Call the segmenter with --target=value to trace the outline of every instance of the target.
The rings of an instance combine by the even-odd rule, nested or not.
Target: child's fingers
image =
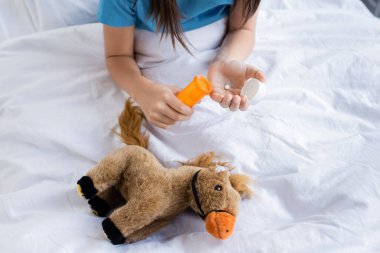
[[[154,125],[164,129],[166,129],[175,124],[176,122],[176,121],[163,114],[158,114],[157,116],[152,119],[151,120],[150,122]]]
[[[179,93],[182,89],[180,87],[173,85],[167,85],[167,88],[168,86],[170,90],[175,94]]]
[[[165,109],[164,114],[165,115],[169,118],[175,121],[185,121],[189,119],[190,117],[191,116],[186,116],[182,114],[179,113],[173,109],[169,106],[168,105]]]
[[[243,111],[247,110],[249,106],[249,102],[247,96],[243,95],[241,98],[240,108],[238,108],[242,111]]]
[[[261,81],[261,82],[265,82],[265,77],[264,73],[260,70],[250,65],[248,65],[246,71],[246,79],[253,78],[255,78]]]
[[[171,125],[175,124],[176,121],[163,114],[161,115],[156,119],[155,120],[162,123],[167,125]]]
[[[220,105],[224,108],[228,108],[230,106],[233,96],[234,95],[228,94],[222,99],[222,102],[221,100]]]
[[[237,111],[239,108],[241,100],[240,96],[236,95],[234,95],[229,108],[230,108],[231,111]]]
[[[171,126],[170,125],[165,124],[161,122],[153,120],[151,120],[150,123],[155,126],[163,129],[166,129]]]
[[[180,113],[186,116],[191,116],[193,112],[193,109],[187,106],[181,102],[178,98],[173,95],[173,96],[167,99],[167,104],[173,109],[179,113]]]
[[[219,103],[223,100],[224,96],[221,94],[216,92],[212,92],[210,95],[211,99],[214,100],[214,101]]]

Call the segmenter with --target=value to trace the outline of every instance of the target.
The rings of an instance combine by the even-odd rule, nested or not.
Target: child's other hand
[[[219,103],[224,108],[228,108],[232,111],[241,110],[245,110],[249,107],[249,102],[246,96],[240,96],[241,89],[242,89],[246,81],[250,78],[255,78],[261,81],[261,82],[265,82],[265,78],[264,73],[250,65],[236,60],[217,60],[210,65],[208,69],[208,78],[211,82],[213,86],[213,91],[210,96],[213,100]],[[230,89],[226,90],[225,87],[226,84],[230,85]]]
[[[150,84],[146,89],[142,89],[140,93],[135,98],[136,102],[140,105],[145,115],[147,120],[152,124],[158,127],[165,129],[174,124],[178,121],[185,121],[189,119],[193,112],[193,109],[189,107],[184,104],[174,95],[182,89],[178,87],[170,85]]]

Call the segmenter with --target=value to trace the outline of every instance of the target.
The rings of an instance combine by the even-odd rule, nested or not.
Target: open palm
[[[265,81],[264,75],[261,71],[246,63],[235,60],[230,60],[228,61],[217,61],[213,63],[209,66],[208,73],[208,78],[211,82],[213,86],[213,91],[211,95],[211,98],[225,108],[230,108],[231,111],[235,111],[239,109],[244,110],[248,108],[249,104],[246,96],[241,96],[240,93],[246,81],[250,78],[255,78],[263,82]],[[224,88],[227,83],[231,87],[227,90]]]

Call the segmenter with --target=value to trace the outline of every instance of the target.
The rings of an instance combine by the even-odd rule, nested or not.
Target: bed
[[[198,116],[190,129],[167,132],[149,128],[151,136],[150,150],[165,164],[194,157],[201,152],[213,150],[234,165],[238,171],[249,175],[256,180],[252,187],[255,192],[254,199],[243,201],[234,234],[227,242],[214,239],[205,232],[203,221],[191,212],[184,213],[171,224],[146,240],[130,245],[114,246],[105,238],[101,228],[102,219],[92,215],[87,203],[76,194],[76,181],[103,157],[122,145],[118,139],[110,130],[116,126],[116,120],[123,107],[126,96],[113,85],[105,68],[101,25],[95,22],[96,1],[20,1],[0,0],[0,157],[0,252],[211,252],[306,252],[343,253],[380,252],[380,20],[372,16],[359,0],[273,0],[263,1],[259,17],[258,34],[255,51],[247,61],[263,69],[267,76],[268,91],[266,98],[246,112],[231,113],[220,109],[209,101],[200,103],[205,113]]]

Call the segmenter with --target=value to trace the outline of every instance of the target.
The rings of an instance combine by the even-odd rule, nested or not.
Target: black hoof
[[[105,233],[111,242],[112,244],[116,245],[120,244],[124,244],[126,242],[126,238],[124,237],[120,231],[109,218],[107,218],[102,222],[102,226]]]
[[[110,208],[106,201],[95,195],[88,201],[88,203],[93,211],[95,215],[102,217],[108,216],[107,215],[110,210]]]
[[[78,187],[78,192],[79,192],[87,199],[88,199],[95,195],[97,192],[96,188],[94,186],[93,182],[91,178],[87,176],[83,176],[77,183]]]

